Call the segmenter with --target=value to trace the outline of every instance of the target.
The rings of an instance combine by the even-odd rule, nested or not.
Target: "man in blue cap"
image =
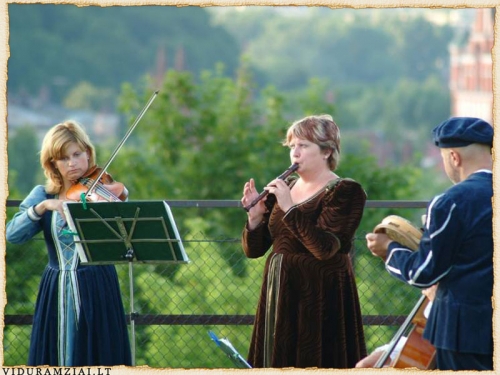
[[[366,235],[367,245],[371,252],[385,261],[386,270],[392,275],[415,287],[426,288],[438,283],[437,291],[423,335],[436,349],[436,367],[440,370],[493,370],[492,302],[493,284],[492,183],[492,161],[493,127],[482,119],[467,117],[454,117],[443,122],[433,130],[434,142],[440,149],[445,171],[454,185],[443,193],[433,198],[428,206],[424,231],[418,251],[413,251],[392,240],[385,234],[370,233]]]

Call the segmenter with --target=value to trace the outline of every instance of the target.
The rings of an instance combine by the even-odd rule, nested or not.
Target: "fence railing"
[[[180,233],[191,262],[186,266],[154,264],[139,265],[134,267],[134,320],[137,351],[135,364],[164,368],[215,368],[232,367],[232,363],[211,343],[207,331],[214,330],[221,336],[228,337],[236,348],[245,356],[250,340],[265,258],[257,260],[247,260],[242,253],[239,234],[224,239],[207,237],[204,233]],[[4,365],[24,365],[26,361],[35,301],[39,279],[45,265],[45,247],[42,236],[22,245],[8,245],[6,260],[8,302],[4,313]],[[378,283],[389,283],[391,278],[384,271],[375,276],[369,274],[361,261],[356,261],[355,269],[362,309],[368,350],[387,342],[397,327],[402,324],[412,307],[404,305],[403,300],[412,299],[417,300],[418,292],[411,287],[399,288],[393,300],[387,301],[374,291]],[[195,201],[166,201],[171,208],[242,209],[240,201],[225,200]],[[403,209],[424,209],[427,205],[427,201],[367,201],[366,208]],[[120,280],[125,310],[130,306],[128,271],[126,264],[116,265]],[[366,255],[367,251],[363,233],[358,233],[356,238],[354,260]],[[7,200],[6,205],[11,211],[20,204],[20,200]]]
[[[232,208],[236,207],[243,208],[240,201],[236,200],[165,200],[169,205],[170,207],[189,208]],[[368,208],[425,208],[428,203],[427,201],[417,200],[400,200],[396,201],[392,200],[367,200],[365,207]],[[6,200],[6,207],[18,207],[22,200]]]

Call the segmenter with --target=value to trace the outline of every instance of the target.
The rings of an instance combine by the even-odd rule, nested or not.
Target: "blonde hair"
[[[47,194],[56,194],[60,192],[63,185],[63,179],[54,162],[62,158],[66,151],[70,143],[77,143],[81,150],[87,152],[89,157],[89,168],[95,167],[96,162],[95,149],[86,133],[79,123],[69,120],[52,127],[46,134],[43,139],[40,154],[40,162],[47,180],[45,185]]]
[[[321,115],[315,115],[309,116],[294,122],[287,131],[286,138],[283,142],[283,146],[289,146],[293,137],[310,141],[318,145],[322,151],[331,151],[327,160],[330,170],[334,171],[337,167],[340,159],[340,130],[339,128],[330,115],[325,114]]]

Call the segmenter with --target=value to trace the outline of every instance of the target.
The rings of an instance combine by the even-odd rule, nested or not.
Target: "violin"
[[[85,175],[78,179],[76,183],[72,185],[66,194],[66,199],[74,201],[82,201],[82,194],[84,195],[86,201],[95,202],[103,201],[110,202],[120,202],[125,201],[128,197],[128,191],[123,183],[115,181],[110,174],[103,172],[103,169],[95,165],[94,167],[90,168]],[[92,189],[90,194],[88,189]],[[95,184],[94,188],[91,187]]]

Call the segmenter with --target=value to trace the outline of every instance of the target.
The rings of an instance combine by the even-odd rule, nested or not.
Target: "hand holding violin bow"
[[[96,202],[104,201],[111,202],[117,202],[126,201],[128,197],[128,191],[124,184],[116,181],[107,173],[97,166],[94,166],[88,170],[86,174],[77,180],[77,182],[69,188],[66,194],[66,199],[74,201],[82,201],[82,197],[85,201]]]

